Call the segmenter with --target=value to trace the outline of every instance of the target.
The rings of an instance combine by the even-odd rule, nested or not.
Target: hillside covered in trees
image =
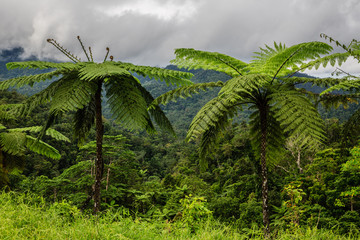
[[[236,82],[226,89],[226,83],[244,77],[254,81],[255,89],[263,89],[260,93],[276,91],[267,85],[266,78],[257,79],[256,70],[249,68],[242,70],[241,63],[227,58],[239,67],[236,73],[220,65],[214,65],[211,53],[206,60],[213,68],[195,58],[202,70],[188,64],[179,52],[177,61],[162,70],[182,71],[193,74],[191,80],[195,86],[212,82],[219,84],[177,94],[180,98],[169,96],[169,103],[159,106],[171,123],[176,137],[156,126],[157,134],[149,134],[143,129],[127,129],[114,112],[114,108],[107,102],[113,97],[104,92],[112,86],[106,86],[102,91],[103,154],[104,164],[101,187],[100,223],[91,215],[94,203],[93,196],[97,156],[96,128],[89,128],[86,138],[79,140],[73,130],[75,109],[63,112],[51,122],[51,129],[64,135],[45,135],[40,139],[57,150],[62,158],[53,157],[34,151],[32,145],[14,157],[4,148],[5,134],[15,134],[14,129],[44,126],[51,116],[54,106],[49,103],[34,107],[30,113],[21,117],[7,117],[8,104],[20,104],[27,101],[59,79],[61,75],[49,80],[17,89],[13,88],[0,91],[0,151],[1,155],[0,186],[3,190],[0,201],[4,214],[3,220],[8,223],[3,234],[12,234],[10,229],[31,228],[33,223],[11,213],[18,206],[28,205],[31,213],[23,213],[36,223],[36,213],[48,220],[52,214],[59,218],[52,224],[60,228],[64,225],[83,229],[89,237],[101,236],[105,239],[110,239],[116,235],[131,238],[163,239],[168,237],[188,239],[192,238],[229,239],[261,238],[268,233],[263,231],[264,219],[264,179],[262,175],[264,168],[260,159],[263,155],[257,152],[254,130],[261,129],[256,117],[257,109],[251,106],[251,100],[237,103],[245,105],[241,109],[228,116],[230,122],[221,126],[221,131],[213,142],[204,142],[211,147],[202,158],[203,138],[189,137],[188,129],[198,135],[199,129],[194,129],[194,122],[207,104],[215,99],[222,102],[221,93],[244,87],[236,92],[242,99],[251,89]],[[312,130],[304,129],[294,135],[288,131],[268,139],[268,148],[275,147],[278,139],[280,144],[274,156],[267,153],[267,178],[268,224],[273,236],[303,239],[317,236],[336,239],[342,236],[356,239],[360,233],[360,157],[359,132],[357,116],[357,86],[351,86],[351,97],[347,88],[337,88],[336,100],[328,98],[320,99],[319,94],[330,87],[338,86],[339,80],[331,80],[335,84],[309,84],[310,80],[317,82],[321,81],[300,73],[288,78],[289,72],[273,72],[259,63],[258,68],[276,75],[270,83],[292,96],[306,91],[307,96],[280,101],[311,104],[320,120],[316,123],[323,121],[321,141],[317,141],[316,126]],[[1,53],[0,79],[4,80],[25,75],[47,74],[57,66],[52,64],[48,70],[5,70],[5,63],[19,61],[18,55],[21,49]],[[137,74],[134,66],[135,75],[141,84],[155,99],[179,87]],[[98,224],[105,232],[96,234],[85,228],[80,221],[88,221],[87,225]],[[297,137],[306,131],[310,131],[309,146]],[[269,131],[287,128],[291,123],[280,126],[273,122]],[[291,85],[282,86],[277,78],[290,79]],[[36,139],[41,131],[23,131]],[[288,49],[275,45],[273,51],[284,52]],[[70,230],[69,238],[76,238],[76,231]],[[61,230],[45,230],[55,236]],[[283,109],[286,103],[280,102],[279,109]],[[112,232],[110,225],[121,233]],[[276,106],[275,100],[268,106]],[[189,56],[198,56],[193,51]],[[289,107],[287,112],[296,111]],[[129,227],[134,230],[127,233]],[[19,238],[24,236],[17,232]],[[297,84],[297,88],[289,89]]]

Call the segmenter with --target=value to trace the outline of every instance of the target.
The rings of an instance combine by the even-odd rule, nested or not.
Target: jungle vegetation
[[[0,205],[5,213],[1,220],[6,223],[1,234],[27,234],[35,238],[47,235],[76,238],[82,228],[83,235],[105,239],[120,238],[157,239],[242,239],[270,237],[278,239],[357,238],[360,226],[359,206],[360,178],[359,112],[357,104],[360,82],[357,77],[339,70],[341,77],[324,79],[314,78],[299,72],[324,65],[339,66],[350,57],[358,59],[360,45],[354,40],[347,46],[323,34],[325,42],[300,43],[289,47],[279,43],[261,48],[248,63],[223,54],[192,49],[176,49],[173,63],[165,69],[135,65],[108,59],[108,48],[103,63],[95,63],[89,51],[78,38],[87,60],[82,61],[52,39],[48,41],[74,61],[65,63],[44,62],[35,60],[7,63],[8,69],[37,69],[33,72],[10,77],[0,82],[0,140],[2,157],[1,186],[5,189],[0,198]],[[12,141],[11,136],[15,134],[52,149],[52,154],[34,150],[37,145],[22,141],[32,152]],[[24,96],[12,90],[26,85],[40,86],[45,82],[43,89],[30,96]],[[48,219],[54,215],[52,227],[37,221],[39,214]],[[21,149],[21,162],[5,156],[19,155],[10,148]],[[334,54],[331,44],[344,51]],[[69,227],[65,232],[60,229],[63,223]],[[18,205],[19,214],[12,215]],[[174,85],[160,84],[158,80]],[[29,229],[23,233],[18,229]]]

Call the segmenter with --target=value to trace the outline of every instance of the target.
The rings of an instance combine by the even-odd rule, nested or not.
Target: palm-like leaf
[[[216,87],[221,87],[225,84],[219,80],[218,82],[202,83],[193,84],[189,86],[186,86],[180,87],[165,93],[161,95],[154,100],[149,108],[151,109],[152,108],[156,106],[161,104],[165,105],[171,101],[176,102],[177,99],[182,98],[190,97],[194,94],[199,93],[200,90],[205,91],[210,88],[210,89]]]
[[[25,144],[28,149],[34,152],[45,156],[51,158],[56,159],[60,159],[61,157],[60,153],[53,147],[48,144],[29,135],[26,135],[26,140]]]
[[[214,70],[225,73],[233,77],[240,76],[238,75],[243,75],[243,70],[248,64],[235,58],[220,53],[214,52],[209,52],[191,49],[192,48],[181,48],[175,50],[176,59],[175,59],[170,62],[181,68],[193,69],[197,69]]]
[[[113,78],[112,77],[111,81],[105,82],[105,88],[107,93],[108,103],[115,119],[123,123],[125,127],[132,129],[141,128],[146,128],[148,124],[150,118],[147,109],[147,104],[140,91],[138,86],[139,84],[134,77],[130,76],[128,77],[122,77],[121,79]]]
[[[274,112],[277,112],[274,116],[281,125],[285,132],[290,133],[290,137],[296,136],[295,143],[301,147],[312,147],[320,145],[324,138],[323,121],[320,115],[314,106],[305,95],[300,92],[285,85],[280,87],[277,92],[274,93],[269,96],[271,99],[270,103]]]
[[[295,45],[288,48],[281,44],[274,44],[274,48],[267,46],[265,48],[261,48],[261,51],[256,53],[257,55],[254,60],[252,60],[247,68],[251,73],[259,73],[268,75],[273,78],[278,77],[286,76],[298,70],[297,66],[303,64],[304,61],[313,60],[319,58],[323,54],[328,54],[333,48],[327,44],[320,42],[308,42]]]

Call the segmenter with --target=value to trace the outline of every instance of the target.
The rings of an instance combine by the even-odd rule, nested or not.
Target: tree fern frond
[[[353,39],[350,43],[351,44],[347,45],[343,44],[331,37],[323,33],[321,33],[320,36],[321,37],[327,40],[329,40],[330,43],[334,42],[337,46],[342,48],[348,53],[352,56],[359,61],[360,61],[360,42],[357,40]]]
[[[347,79],[343,78],[316,78],[298,77],[292,77],[290,78],[286,77],[281,79],[284,82],[289,84],[290,83],[294,85],[307,83],[311,83],[313,85],[311,86],[328,87],[333,86],[342,82],[347,81]]]
[[[61,83],[61,79],[52,83],[45,89],[36,94],[35,94],[28,98],[21,104],[15,106],[12,110],[12,112],[16,115],[21,116],[25,116],[29,114],[32,110],[38,106],[49,102],[52,98],[56,92],[58,88]]]
[[[34,152],[45,156],[54,159],[60,159],[61,157],[60,153],[53,147],[46,143],[31,136],[27,135],[26,136],[26,140],[25,144],[28,149]]]
[[[0,131],[3,130],[5,130],[7,128],[2,124],[0,122]]]
[[[74,138],[78,140],[78,144],[79,146],[83,144],[92,126],[94,125],[95,121],[95,99],[93,98],[89,103],[88,105],[83,107],[83,108],[77,110],[74,115],[73,120],[74,128],[73,126],[74,132]]]
[[[358,91],[360,88],[360,80],[346,80],[348,81],[343,81],[338,84],[331,87],[330,87],[322,92],[321,93],[320,95],[328,94],[329,92],[342,90],[343,91],[347,91],[351,92]]]
[[[59,132],[54,129],[49,128],[49,129],[46,130],[45,134],[57,140],[61,141],[70,142],[70,140],[65,136]],[[18,128],[14,128],[7,130],[10,132],[28,132],[37,133],[41,132],[43,127],[41,126],[34,126],[30,127]]]
[[[249,65],[246,69],[251,73],[256,73],[265,74],[274,78],[279,77],[286,76],[292,73],[298,69],[297,65],[302,64],[304,61],[311,60],[318,58],[323,54],[328,54],[332,49],[332,47],[325,43],[319,42],[308,42],[306,43],[301,43],[287,48],[283,45],[277,45],[276,43],[274,48],[267,47],[266,49],[261,48],[261,51],[257,53],[254,60],[251,61]]]
[[[176,58],[170,62],[181,68],[185,68],[190,70],[192,69],[196,69],[213,70],[225,73],[233,77],[243,75],[243,70],[248,64],[244,62],[234,58],[221,53],[213,52],[209,52],[197,50],[190,48],[181,48],[175,50]]]
[[[1,105],[0,106],[0,121],[7,121],[14,120],[16,119],[13,113],[12,114],[12,110],[14,110],[14,108],[20,106],[17,104],[3,104]]]
[[[28,85],[32,87],[34,83],[47,80],[60,75],[62,72],[62,70],[56,70],[51,72],[27,76],[23,76],[15,78],[5,80],[0,82],[0,90],[5,90],[11,87],[14,87],[18,88],[23,86]]]
[[[274,113],[276,111],[275,117],[280,123],[285,132],[288,132],[292,136],[296,137],[295,143],[301,146],[311,147],[322,143],[324,138],[323,120],[322,120],[320,115],[309,99],[298,91],[293,89],[286,89],[288,86],[282,86],[282,89],[271,95],[271,102]]]
[[[62,63],[58,63],[42,61],[25,61],[23,62],[10,62],[6,64],[6,65],[9,70],[16,69],[53,69],[70,71],[78,69],[84,64],[82,63],[77,63],[77,64],[66,62]]]
[[[57,89],[52,97],[51,107],[50,108],[50,112],[59,112],[72,111],[80,109],[89,104],[89,103],[93,97],[93,93],[97,90],[97,84],[93,82],[83,81],[78,80],[71,75],[65,75],[61,78],[61,82],[58,85]]]
[[[329,63],[331,66],[335,66],[335,64],[339,65],[340,66],[349,58],[350,54],[346,52],[347,53],[336,53],[319,58],[316,59],[306,63],[301,64],[298,68],[294,68],[293,70],[297,72],[306,70],[316,69],[316,70],[321,66],[325,68]]]
[[[239,94],[240,94],[240,92],[247,94],[249,96],[253,95],[253,92],[258,90],[259,88],[264,86],[265,85],[270,82],[271,78],[268,78],[267,76],[259,74],[248,74],[250,75],[241,76],[233,78],[227,81],[224,86],[220,91],[219,94],[221,94],[229,92],[235,92]]]
[[[234,105],[230,105],[225,108],[221,109],[220,104],[213,101],[214,105],[210,106],[207,104],[202,108],[194,118],[190,126],[187,136],[188,141],[189,141],[200,135],[201,135],[199,151],[200,163],[201,169],[206,169],[207,165],[206,157],[214,148],[218,139],[219,134],[231,123],[232,118],[241,107]]]
[[[174,130],[169,120],[164,113],[161,108],[157,105],[151,105],[154,101],[154,99],[150,93],[144,88],[140,85],[138,85],[139,89],[141,92],[147,104],[148,108],[147,108],[150,115],[150,116],[160,128],[170,133],[175,136],[176,135]],[[147,131],[151,130],[152,132],[153,128],[151,124],[147,129]]]
[[[353,104],[354,103],[358,104],[357,98],[358,99],[360,98],[360,94],[357,93],[353,94],[344,94],[346,95],[340,94],[332,94],[328,93],[323,95],[317,99],[317,102],[322,104],[325,108],[325,109],[329,109],[333,107],[333,108],[337,109],[338,107],[343,106],[344,109],[347,109],[349,106],[349,104]]]
[[[202,107],[196,115],[192,121],[186,137],[187,141],[191,141],[201,135],[207,131],[212,127],[215,127],[216,131],[221,129],[228,123],[224,123],[229,119],[233,117],[236,111],[241,106],[237,106],[238,101],[242,99],[236,95],[230,94],[219,96],[211,100]]]
[[[127,77],[118,78],[112,77],[109,81],[105,82],[106,95],[108,99],[107,101],[109,105],[114,118],[118,121],[122,122],[124,126],[131,129],[146,128],[148,125],[150,117],[147,111],[147,103],[143,97],[142,93],[139,89],[139,84],[135,78],[131,76]]]
[[[125,76],[129,77],[131,75],[128,71],[123,68],[120,67],[113,62],[107,62],[99,64],[91,62],[89,62],[83,67],[79,70],[79,76],[81,80],[87,81],[91,81],[99,79],[104,79],[110,77],[120,77]]]
[[[168,85],[170,84],[179,86],[179,85],[183,86],[187,86],[193,84],[190,80],[193,75],[193,74],[187,72],[177,71],[166,69],[154,67],[142,66],[134,65],[130,63],[116,62],[114,62],[114,64],[131,72],[131,73],[135,73],[144,77],[149,77],[150,79],[154,79],[158,80],[163,81]]]
[[[0,144],[1,150],[7,152],[8,154],[15,155],[23,155],[25,150],[24,146],[25,146],[26,139],[26,135],[25,133],[17,132],[3,132],[1,133],[0,134]]]
[[[200,90],[205,91],[209,88],[219,87],[223,87],[224,83],[220,81],[217,82],[203,83],[192,84],[194,85],[180,87],[165,93],[161,95],[154,100],[149,108],[150,110],[153,106],[162,104],[164,105],[168,104],[170,101],[177,102],[175,101],[179,98],[183,98],[190,97],[194,94],[199,93]]]

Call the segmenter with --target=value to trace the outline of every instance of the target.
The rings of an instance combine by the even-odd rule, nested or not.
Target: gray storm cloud
[[[40,58],[64,60],[57,50],[46,42],[46,38],[53,38],[70,50],[80,55],[81,51],[75,36],[80,35],[87,46],[92,46],[95,58],[99,60],[103,59],[106,47],[110,47],[111,53],[117,60],[128,61],[138,64],[161,66],[167,65],[174,56],[173,52],[175,48],[190,47],[205,50],[222,52],[244,60],[249,60],[253,53],[266,44],[271,44],[275,41],[290,45],[306,41],[320,40],[319,34],[324,32],[342,41],[347,42],[354,38],[360,39],[360,1],[348,0],[339,1],[335,0],[276,0],[272,1],[264,0],[172,0],[124,0],[120,1],[110,0],[105,1],[87,0],[72,1],[68,0],[57,1],[49,0],[15,0],[0,2],[0,50],[21,46],[25,51],[24,56],[34,55]]]

